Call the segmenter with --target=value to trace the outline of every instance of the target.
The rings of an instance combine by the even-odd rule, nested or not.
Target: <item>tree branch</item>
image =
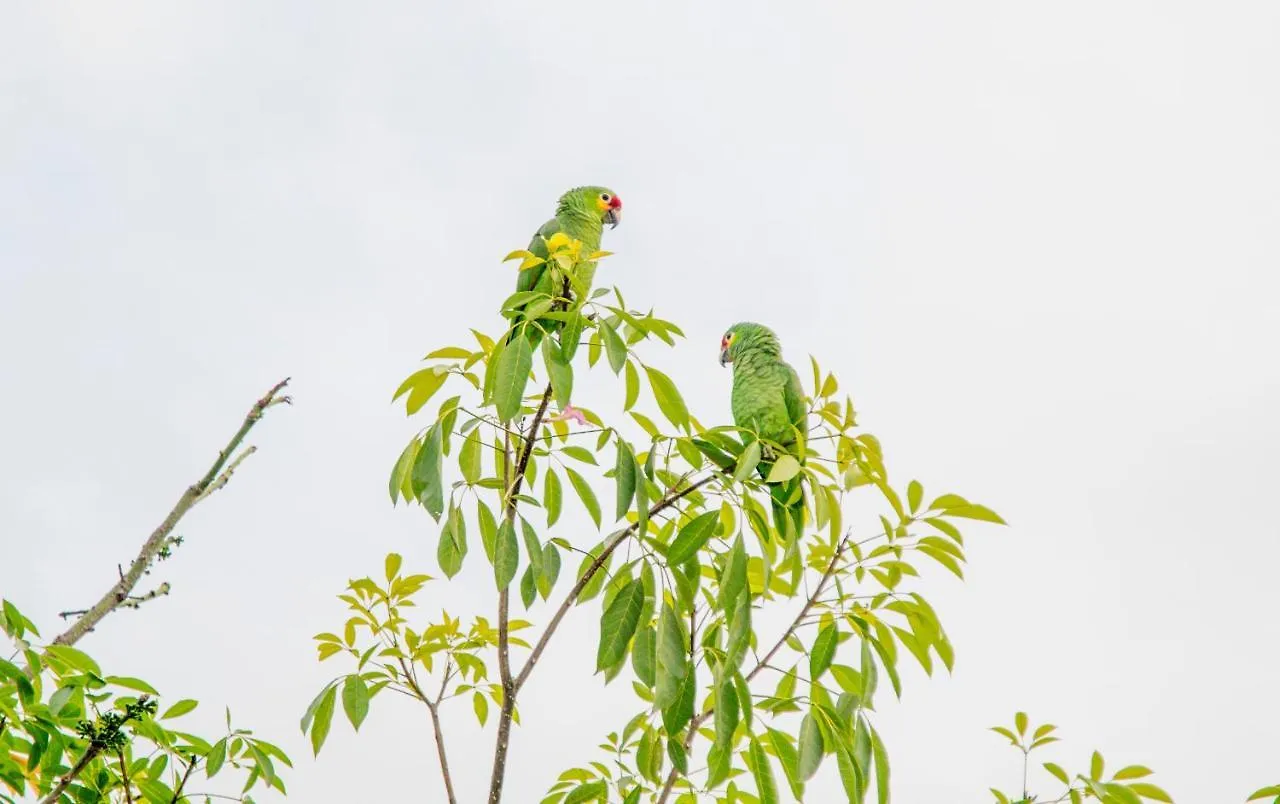
[[[503,692],[502,704],[500,708],[489,799],[490,804],[498,804],[501,799],[517,687],[512,677],[510,661],[509,612],[509,585],[499,590],[498,611],[498,653],[500,676]],[[518,505],[517,498],[520,492],[539,430],[546,413],[553,391],[552,385],[548,383],[524,440],[513,475],[508,478],[509,485],[505,502],[505,518],[508,525],[513,525]]]
[[[808,613],[819,600],[828,583],[835,574],[839,562],[849,544],[850,536],[847,532],[839,543],[831,559],[818,584],[795,618],[773,646],[746,676],[745,680],[749,682],[768,666],[773,657],[802,623]],[[694,717],[690,724],[684,743],[684,748],[687,754],[700,727],[714,712],[714,707],[708,709]],[[670,771],[658,798],[655,804],[665,804],[668,799],[679,776],[678,770],[673,767]]]
[[[118,754],[126,804],[133,804],[132,792],[125,759],[123,749],[121,749]]]
[[[65,774],[60,778],[48,795],[41,799],[40,804],[56,804],[69,786],[101,752],[103,748],[102,744],[94,742],[90,745],[77,763]]]
[[[432,719],[433,730],[437,748],[438,758],[449,804],[457,804],[457,799],[454,790],[438,710],[438,705],[428,701],[427,705]]]
[[[197,764],[197,759],[192,757],[178,785],[175,789],[170,804],[177,804],[182,800],[183,796],[182,792]]]
[[[525,683],[568,610],[574,605],[582,591],[594,576],[603,566],[613,551],[637,530],[637,524],[633,524],[617,533],[594,560],[563,601],[537,642],[524,666],[515,681],[515,687],[517,692]],[[677,492],[670,493],[650,508],[649,515],[653,516],[671,506],[688,495],[715,479],[715,474],[708,474],[694,483]]]
[[[249,432],[262,417],[266,409],[281,403],[290,404],[291,398],[279,394],[289,382],[287,378],[274,386],[253,405],[240,427],[203,477],[185,490],[169,513],[144,543],[138,555],[113,586],[69,628],[53,640],[53,644],[73,645],[113,611],[129,602],[131,592],[170,540],[170,535],[180,520],[200,501],[227,483],[234,469],[253,451],[252,447],[233,459],[233,455]]]

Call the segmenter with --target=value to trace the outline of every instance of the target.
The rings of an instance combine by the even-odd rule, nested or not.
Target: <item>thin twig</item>
[[[55,645],[73,645],[96,626],[110,613],[128,602],[132,591],[167,543],[174,528],[185,515],[214,488],[225,484],[232,470],[249,454],[250,450],[236,458],[229,468],[227,464],[251,429],[260,421],[265,410],[278,404],[290,404],[291,398],[279,394],[289,382],[287,378],[275,385],[253,405],[240,427],[202,478],[185,490],[167,516],[144,543],[138,555],[114,585],[69,628],[52,641]]]
[[[198,760],[192,757],[179,783],[175,789],[173,796],[170,801],[170,804],[177,804],[182,800],[183,796],[182,792],[197,764]]]
[[[77,763],[66,773],[61,777],[47,796],[41,800],[41,804],[56,804],[68,787],[101,752],[104,747],[99,743],[91,743]]]
[[[128,774],[127,766],[124,755],[123,748],[117,752],[119,760],[126,804],[133,804],[133,800],[130,781]]]
[[[498,653],[500,677],[503,690],[502,704],[500,708],[489,799],[490,804],[497,804],[501,799],[517,686],[512,676],[510,662],[509,611],[509,585],[499,590],[498,611]],[[513,524],[517,511],[519,495],[542,421],[546,413],[553,391],[552,385],[548,383],[525,438],[513,474],[507,478],[508,488],[505,504],[505,518],[508,525]]]
[[[781,648],[800,625],[822,594],[827,584],[835,574],[839,562],[850,541],[850,536],[846,533],[838,545],[816,588],[808,598],[798,614],[774,645],[744,678],[748,683],[763,670],[767,668],[773,657]],[[693,718],[684,742],[685,752],[689,751],[700,726],[714,713],[714,708],[710,707]],[[656,804],[665,804],[671,793],[679,774],[678,769],[673,767],[669,773]]]
[[[616,548],[637,530],[637,524],[633,524],[615,534],[573,587],[547,625],[515,681],[517,693],[529,676],[568,610],[575,604],[581,592],[605,563]],[[650,516],[670,506],[715,479],[716,475],[710,474],[683,489],[669,494],[650,508]]]

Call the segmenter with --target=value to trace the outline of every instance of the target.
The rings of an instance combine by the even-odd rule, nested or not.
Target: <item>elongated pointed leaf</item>
[[[600,505],[593,490],[581,475],[569,467],[564,467],[571,484],[597,528],[601,527],[602,519]]]
[[[442,474],[442,434],[440,426],[436,424],[430,428],[416,457],[412,472],[412,481],[418,500],[437,522],[444,510]]]
[[[807,713],[802,720],[800,730],[798,768],[801,780],[808,780],[815,774],[821,764],[825,750],[823,737],[816,718],[811,713]]]
[[[689,415],[687,407],[675,383],[666,375],[658,370],[646,366],[645,370],[655,398],[662,413],[674,426],[681,428],[687,428],[689,423]]]
[[[499,590],[507,588],[514,578],[519,566],[519,547],[514,528],[511,522],[504,519],[498,529],[496,543],[494,566],[495,570],[495,579]]]
[[[626,656],[628,646],[636,630],[644,598],[643,585],[639,580],[632,580],[614,598],[608,607],[602,614],[600,626],[600,639],[597,656],[596,672],[611,667],[623,660]]]
[[[499,417],[503,422],[512,420],[519,413],[525,387],[532,365],[532,347],[528,339],[521,330],[513,341],[507,344],[501,351],[495,371],[494,399]]]
[[[370,697],[368,689],[362,678],[357,674],[349,675],[343,686],[342,699],[344,711],[353,728],[357,731],[368,713]]]
[[[637,479],[636,460],[632,451],[623,441],[619,440],[617,446],[617,457],[615,467],[615,481],[617,488],[616,513],[616,519],[622,519],[630,509],[636,494]]]
[[[838,635],[838,628],[832,623],[821,629],[816,639],[810,654],[810,678],[815,681],[819,680],[831,664],[835,653]]]
[[[768,756],[757,739],[752,738],[749,748],[749,755],[752,775],[757,787],[757,791],[761,804],[775,804],[779,801],[777,788],[772,769]]]
[[[751,441],[744,449],[738,459],[734,473],[734,481],[741,482],[748,478],[755,470],[761,459],[761,446],[759,441]]]
[[[668,549],[667,554],[668,564],[674,565],[682,564],[697,553],[714,534],[719,520],[719,511],[712,511],[703,514],[692,520],[682,527],[677,536]]]
[[[681,686],[686,676],[688,661],[688,649],[678,617],[670,604],[664,601],[658,623],[656,653],[657,662],[655,704],[660,709],[665,709],[676,701],[681,691]]]

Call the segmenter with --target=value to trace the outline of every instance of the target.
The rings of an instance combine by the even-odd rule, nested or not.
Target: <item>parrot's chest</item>
[[[761,372],[747,371],[736,371],[732,390],[731,405],[736,425],[755,432],[764,439],[780,440],[788,433],[789,427],[782,387],[775,379]]]

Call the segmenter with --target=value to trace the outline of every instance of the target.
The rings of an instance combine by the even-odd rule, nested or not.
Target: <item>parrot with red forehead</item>
[[[721,339],[720,364],[733,364],[731,407],[736,425],[744,431],[744,440],[752,436],[761,442],[762,459],[758,465],[760,476],[767,479],[780,454],[790,455],[803,465],[807,432],[807,405],[801,381],[795,369],[782,359],[780,341],[772,330],[759,324],[744,321],[729,328]],[[794,522],[797,535],[803,528],[804,495],[800,472],[770,487],[776,525],[785,538],[787,516]]]
[[[545,241],[560,232],[582,243],[582,255],[586,256],[600,250],[603,227],[607,222],[614,229],[622,219],[622,201],[610,188],[599,186],[583,186],[568,190],[558,200],[555,217],[546,222],[534,235],[527,251],[544,260],[550,255]],[[535,291],[557,296],[564,290],[552,287],[552,272],[544,263],[519,272],[516,291]],[[584,293],[590,292],[596,267],[596,261],[584,261],[577,264],[576,278]],[[525,328],[534,346],[541,340],[542,333],[537,325]],[[558,322],[550,321],[542,324],[547,330],[557,326]],[[513,327],[524,319],[518,314],[513,320]],[[514,328],[508,341],[517,336]]]

